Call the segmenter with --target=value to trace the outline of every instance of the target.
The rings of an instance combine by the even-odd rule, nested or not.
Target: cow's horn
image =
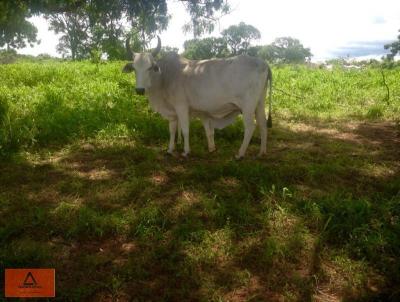
[[[161,48],[161,40],[159,36],[157,36],[158,42],[157,46],[151,53],[153,57],[156,57],[159,52],[160,52]]]
[[[132,60],[133,56],[133,53],[130,46],[130,36],[129,35],[127,39],[126,40],[127,59],[129,60]]]

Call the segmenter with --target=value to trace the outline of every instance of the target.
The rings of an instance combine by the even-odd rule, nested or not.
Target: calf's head
[[[126,41],[126,48],[129,60],[132,60],[132,62],[127,63],[124,67],[122,71],[126,73],[135,71],[136,81],[136,93],[144,96],[146,89],[151,88],[151,78],[154,73],[160,73],[160,70],[155,60],[155,58],[159,52],[161,48],[161,41],[158,36],[158,42],[157,47],[150,53],[136,53],[132,52],[130,45],[130,41],[129,37]]]

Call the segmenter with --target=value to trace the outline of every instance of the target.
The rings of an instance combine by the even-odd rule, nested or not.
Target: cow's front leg
[[[211,120],[207,118],[203,118],[205,119],[202,119],[203,126],[205,130],[208,144],[208,148],[209,152],[214,152],[216,148],[215,149],[214,134],[214,129],[211,125]]]
[[[189,113],[188,108],[179,108],[181,109],[177,110],[178,119],[182,132],[184,143],[184,152],[181,154],[186,157],[190,152],[189,137]]]
[[[255,128],[254,117],[254,112],[249,112],[245,113],[244,111],[243,115],[244,131],[244,138],[238,154],[236,157],[238,159],[243,158],[245,154],[248,146],[253,134]]]
[[[172,154],[175,148],[175,137],[177,129],[177,125],[178,123],[177,119],[173,119],[169,120],[169,128],[170,136],[169,147],[167,152],[170,154]]]

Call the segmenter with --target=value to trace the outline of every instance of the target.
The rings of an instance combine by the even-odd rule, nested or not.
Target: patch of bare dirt
[[[393,147],[400,148],[400,127],[393,122],[341,122],[340,124],[328,125],[315,125],[303,123],[299,123],[287,124],[291,129],[297,132],[311,132],[328,136],[337,139],[349,141],[360,144],[377,145],[383,145],[386,147]]]
[[[377,149],[384,151],[384,156],[400,162],[400,126],[393,123],[385,122],[380,123],[367,123],[359,124],[357,128],[353,132],[361,139],[363,143],[374,147]]]

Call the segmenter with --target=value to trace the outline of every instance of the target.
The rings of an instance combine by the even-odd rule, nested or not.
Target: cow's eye
[[[159,68],[158,65],[153,65],[152,68],[154,72],[159,72]]]

